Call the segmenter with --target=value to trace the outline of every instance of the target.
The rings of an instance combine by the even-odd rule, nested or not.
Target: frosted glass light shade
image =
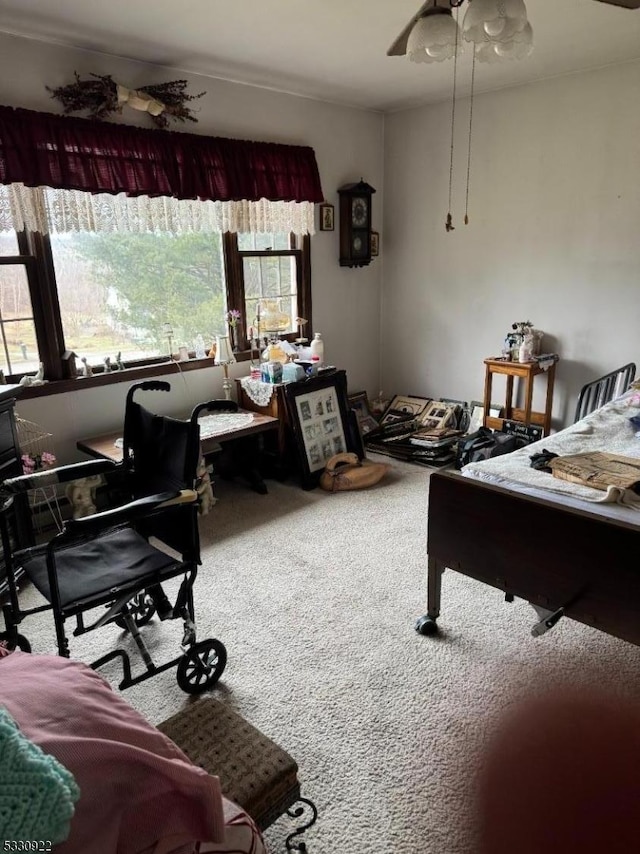
[[[507,58],[520,59],[525,58],[531,54],[533,50],[533,31],[531,26],[528,22],[522,30],[515,34],[511,40],[507,42],[495,42],[494,47],[495,53],[501,58]]]
[[[228,336],[216,336],[216,351],[214,361],[215,364],[220,365],[226,365],[235,363],[236,359],[231,348]]]
[[[481,62],[490,63],[500,62],[506,59],[522,59],[527,57],[533,52],[533,31],[531,26],[528,22],[523,30],[518,33],[508,42],[494,42],[488,40],[475,45],[475,50],[476,60]]]
[[[487,41],[508,41],[525,27],[528,21],[526,7],[523,0],[471,0],[466,11],[462,27],[464,39],[478,44]]]
[[[453,57],[456,53],[456,44],[460,54],[462,46],[457,22],[453,18],[451,10],[440,7],[434,7],[417,21],[410,33],[407,44],[407,55],[412,62],[433,62],[442,61]]]

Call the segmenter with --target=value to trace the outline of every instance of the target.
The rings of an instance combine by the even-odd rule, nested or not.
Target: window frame
[[[51,242],[47,235],[25,230],[17,233],[19,256],[0,256],[0,265],[22,264],[26,271],[40,360],[43,364],[47,383],[41,386],[26,386],[21,397],[36,397],[170,373],[177,369],[181,371],[211,367],[211,360],[191,358],[178,364],[162,356],[125,362],[125,371],[105,372],[103,366],[96,366],[92,377],[70,377],[63,356],[66,349],[60,309]],[[307,318],[307,334],[311,336],[312,325],[310,235],[290,235],[290,248],[286,250],[239,250],[237,234],[229,232],[222,235],[227,301],[229,307],[239,306],[241,313],[241,351],[235,355],[238,361],[249,360],[251,353],[246,335],[247,325],[244,291],[243,258],[251,256],[296,256],[298,316]],[[17,383],[25,374],[13,374],[7,377],[7,381]],[[282,337],[292,341],[297,337],[295,332]]]
[[[249,358],[249,344],[246,331],[250,325],[246,316],[243,259],[251,257],[296,257],[296,287],[298,316],[306,318],[309,332],[312,328],[311,279],[310,254],[310,235],[299,236],[290,235],[290,248],[277,250],[239,250],[237,234],[228,232],[223,237],[223,248],[227,278],[227,286],[228,306],[237,307],[242,314],[239,322],[240,332],[241,357]],[[296,339],[298,332],[294,331],[280,337],[291,342]]]

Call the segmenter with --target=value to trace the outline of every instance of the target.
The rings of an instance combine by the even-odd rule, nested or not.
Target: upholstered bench
[[[264,830],[285,813],[292,818],[300,818],[307,808],[311,815],[286,838],[286,850],[306,851],[306,844],[298,837],[316,822],[317,810],[311,801],[301,796],[297,764],[289,754],[228,706],[214,699],[208,698],[200,700],[158,725],[158,729],[171,739],[191,760],[211,774],[219,777],[223,795],[241,806],[253,819],[260,829]]]

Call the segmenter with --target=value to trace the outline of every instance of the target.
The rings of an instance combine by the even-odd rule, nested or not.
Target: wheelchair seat
[[[130,528],[109,532],[98,539],[59,549],[56,564],[64,566],[64,570],[58,573],[58,589],[61,610],[67,617],[83,609],[86,603],[101,604],[133,586],[137,593],[141,585],[146,587],[159,581],[163,570],[171,570],[176,562],[173,558],[150,545],[146,539]],[[22,568],[39,592],[50,602],[52,597],[47,566],[46,554],[36,553],[31,556],[27,554],[22,563]]]
[[[116,658],[121,660],[124,675],[119,688],[126,688],[176,665],[178,685],[187,693],[200,693],[215,684],[226,667],[226,647],[216,638],[196,642],[193,588],[200,559],[197,507],[198,498],[196,476],[200,449],[199,414],[217,408],[216,400],[195,407],[188,421],[156,415],[133,399],[137,391],[170,391],[169,383],[153,381],[134,384],[128,391],[125,408],[122,464],[102,460],[65,466],[7,480],[0,488],[5,500],[0,512],[0,527],[6,560],[9,601],[3,607],[6,632],[0,635],[12,647],[30,648],[27,639],[16,631],[20,623],[32,613],[52,610],[59,655],[70,657],[65,622],[75,617],[74,637],[115,623],[130,633],[143,659],[146,671],[133,677],[128,652],[117,647],[91,664],[95,669]],[[111,495],[118,494],[125,503],[81,518],[69,519],[49,542],[16,548],[16,515],[24,510],[24,501],[16,500],[27,491],[97,474],[103,475]],[[181,654],[160,666],[153,661],[140,630],[157,612],[160,619],[183,619]],[[47,601],[45,606],[21,610],[16,578],[23,573]],[[183,576],[174,604],[167,597],[161,583]]]

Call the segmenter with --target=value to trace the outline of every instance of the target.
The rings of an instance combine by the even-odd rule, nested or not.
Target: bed
[[[505,456],[465,466],[461,472],[436,472],[431,476],[429,493],[427,614],[415,623],[420,634],[435,634],[441,609],[441,580],[445,568],[455,570],[504,592],[507,599],[518,597],[531,602],[540,617],[532,632],[539,635],[565,616],[635,644],[640,644],[640,571],[635,553],[640,547],[640,496],[613,490],[604,493],[586,486],[564,483],[548,473],[530,469],[530,456],[544,449],[561,455],[596,449],[640,458],[640,438],[629,418],[640,415],[640,395],[633,389],[568,428]]]
[[[251,818],[239,806],[222,796],[219,779],[193,764],[173,742],[143,718],[94,671],[86,665],[57,656],[35,655],[17,651],[0,657],[0,837],[5,840],[5,850],[54,851],[64,854],[177,854],[266,854],[260,834]]]

